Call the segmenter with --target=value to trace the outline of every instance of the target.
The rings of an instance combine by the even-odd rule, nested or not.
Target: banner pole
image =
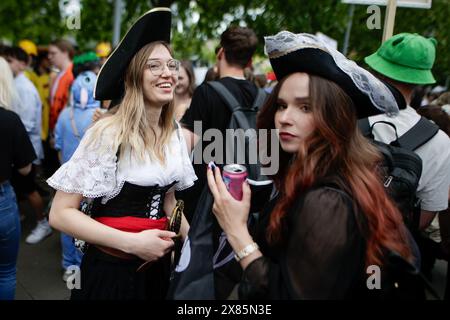
[[[384,42],[391,37],[392,37],[394,28],[396,11],[397,4],[397,0],[388,0],[388,2],[386,8],[386,12],[384,25],[382,42]]]

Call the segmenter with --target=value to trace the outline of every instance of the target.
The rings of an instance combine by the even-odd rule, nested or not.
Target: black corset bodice
[[[176,182],[176,180],[169,185],[161,187],[157,185],[153,186],[140,186],[126,182],[124,184],[119,194],[112,199],[108,200],[106,204],[101,204],[101,198],[96,198],[94,201],[91,212],[93,218],[100,217],[120,217],[129,216],[142,218],[159,219],[165,216],[163,210],[165,194]]]

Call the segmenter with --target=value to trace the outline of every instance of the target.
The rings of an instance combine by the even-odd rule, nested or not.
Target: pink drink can
[[[245,166],[237,164],[229,164],[224,167],[222,176],[225,184],[228,190],[233,197],[237,200],[242,200],[243,195],[242,186],[243,182],[247,179],[247,171]]]

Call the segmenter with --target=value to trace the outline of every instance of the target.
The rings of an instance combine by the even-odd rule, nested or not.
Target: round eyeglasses
[[[158,76],[162,75],[164,71],[164,67],[167,66],[168,69],[172,75],[178,75],[179,71],[180,63],[178,60],[174,59],[170,60],[165,63],[163,61],[157,60],[149,60],[147,66],[150,70],[153,75]]]

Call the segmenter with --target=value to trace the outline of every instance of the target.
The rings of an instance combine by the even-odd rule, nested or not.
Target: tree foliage
[[[315,33],[319,31],[337,40],[341,50],[347,25],[349,5],[343,4],[340,0],[123,0],[124,6],[121,29],[122,36],[134,20],[149,9],[159,6],[170,6],[173,10],[173,44],[178,57],[189,57],[211,62],[214,57],[214,47],[222,31],[230,24],[247,25],[256,31],[261,41],[257,52],[263,56],[263,36],[285,29],[295,32]],[[28,38],[40,44],[46,44],[53,39],[63,36],[69,36],[76,40],[81,49],[93,48],[97,41],[111,40],[114,11],[114,0],[82,0],[81,25],[80,30],[69,30],[61,17],[57,0],[42,1],[38,0],[19,1],[15,0],[1,0],[0,5],[0,38],[14,43],[23,38]],[[434,36],[438,41],[438,52],[434,72],[442,82],[450,73],[450,26],[449,22],[450,10],[450,0],[432,0],[432,9],[397,8],[396,20],[394,33],[405,32],[414,32],[427,36]],[[350,56],[358,62],[362,62],[364,56],[374,52],[381,43],[382,30],[368,30],[366,22],[370,15],[366,11],[368,6],[356,5],[349,47]],[[381,7],[382,16],[381,23],[383,27],[385,7]]]

